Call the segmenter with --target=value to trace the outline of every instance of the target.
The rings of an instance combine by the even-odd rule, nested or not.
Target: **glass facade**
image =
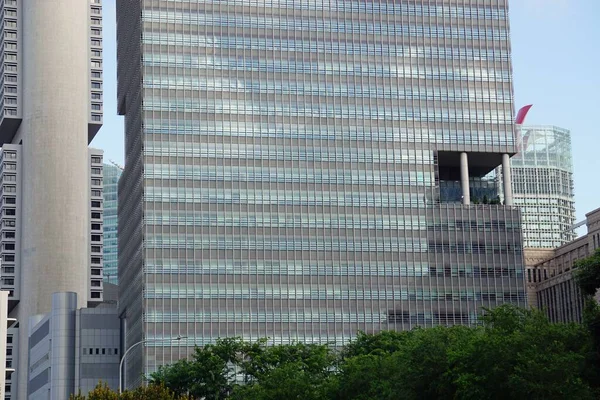
[[[504,303],[525,304],[520,214],[516,207],[489,204],[469,205],[441,194],[440,182],[456,182],[459,153],[469,152],[469,172],[485,191],[488,186],[482,179],[501,163],[502,154],[515,154],[509,32],[506,0],[479,2],[434,0],[409,2],[329,0],[122,0],[117,3],[119,112],[125,115],[126,167],[119,185],[119,263],[120,305],[126,344],[150,340],[127,358],[127,386],[138,384],[140,375],[190,353],[192,346],[210,343],[219,337],[240,336],[250,340],[268,336],[273,343],[296,341],[343,344],[361,330],[367,332],[444,324],[475,324],[482,307]],[[176,335],[188,336],[184,341],[169,342]]]
[[[520,133],[519,153],[511,159],[513,182],[513,193],[515,204],[522,208],[524,246],[527,248],[555,248],[574,240],[576,235],[572,228],[575,223],[575,218],[573,168],[570,131],[552,126],[521,126]]]
[[[117,237],[117,222],[118,184],[122,169],[114,165],[104,164],[103,169],[104,173],[103,180],[103,185],[104,189],[103,196],[104,203],[103,226],[104,239],[103,248],[103,275],[104,281],[114,284],[118,283],[117,269],[118,265],[118,261],[117,252],[118,248]]]

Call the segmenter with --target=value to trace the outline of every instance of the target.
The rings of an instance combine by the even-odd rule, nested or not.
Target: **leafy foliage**
[[[120,394],[112,390],[104,383],[99,383],[94,390],[93,390],[86,396],[79,394],[70,397],[70,400],[188,400],[188,397],[175,395],[172,390],[169,389],[163,385],[152,385],[145,387],[140,387],[132,391],[126,391]]]
[[[326,345],[296,343],[288,345],[270,346],[265,339],[250,344],[238,338],[218,340],[215,344],[196,349],[190,358],[162,368],[150,376],[150,385],[146,390],[167,390],[166,397],[113,397],[99,390],[99,396],[87,399],[177,399],[189,395],[189,399],[278,400],[309,400],[484,399],[597,399],[594,389],[598,375],[592,358],[593,340],[585,326],[573,324],[552,324],[539,312],[520,309],[510,306],[502,306],[485,312],[481,326],[472,328],[461,326],[428,328],[402,332],[360,333],[354,341],[340,349],[334,349]]]
[[[594,254],[589,257],[579,260],[575,264],[575,268],[574,275],[583,293],[589,296],[594,296],[600,287],[600,247]]]

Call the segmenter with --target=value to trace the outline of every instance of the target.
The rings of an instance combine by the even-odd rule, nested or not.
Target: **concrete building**
[[[0,256],[2,260],[0,278],[0,289],[8,293],[8,309],[12,316],[18,316],[21,303],[34,296],[21,281],[21,277],[27,267],[23,267],[22,254],[22,232],[25,218],[23,208],[23,176],[24,162],[22,154],[22,145],[5,144],[0,151],[0,180],[1,184],[0,193],[2,200],[0,204]],[[88,155],[87,180],[88,196],[86,201],[88,210],[82,218],[90,221],[84,246],[81,250],[85,251],[87,255],[86,264],[79,267],[84,270],[89,281],[87,285],[86,301],[85,305],[93,307],[104,301],[102,276],[103,232],[102,222],[103,218],[103,155],[101,150],[91,149],[85,149]],[[12,392],[6,394],[5,399],[15,398],[18,375],[12,373],[11,382]],[[11,364],[20,371],[18,361],[24,355],[13,352],[11,360]],[[22,331],[28,324],[20,320],[19,328],[15,327],[15,332]],[[80,192],[79,197],[86,199]]]
[[[104,164],[103,171],[103,181],[104,185],[103,190],[104,196],[103,231],[104,235],[103,252],[103,273],[105,281],[114,284],[118,284],[117,267],[117,252],[118,248],[117,237],[117,202],[118,182],[122,172],[121,168],[115,165],[108,164]]]
[[[30,1],[0,0],[1,17],[0,32],[4,42],[0,50],[0,144],[3,150],[2,197],[17,201],[16,208],[4,201],[2,219],[8,236],[3,236],[3,257],[14,258],[13,263],[2,261],[2,288],[13,292],[9,295],[10,315],[19,319],[19,359],[27,359],[29,316],[50,312],[51,293],[71,291],[76,293],[81,306],[101,300],[102,264],[90,271],[91,252],[90,225],[95,223],[90,217],[90,197],[81,195],[90,188],[90,157],[87,146],[102,124],[102,24],[100,0],[76,0]],[[27,364],[17,366],[19,399],[27,398]],[[95,280],[91,273],[100,271],[100,286],[94,286]],[[19,169],[15,175],[9,167]],[[17,158],[9,160],[8,153]],[[13,277],[8,271],[13,268]]]
[[[582,322],[583,300],[580,290],[573,278],[574,265],[576,261],[591,255],[600,247],[600,208],[586,214],[587,234],[553,250],[551,256],[535,265],[527,270],[527,280],[528,290],[535,295],[535,305],[545,311],[551,321],[556,322]]]
[[[183,3],[151,0],[120,0],[117,4],[118,66],[118,111],[125,116],[125,170],[119,183],[119,268],[120,308],[126,347],[145,339],[126,359],[126,386],[138,385],[142,374],[190,353],[194,344],[202,345],[224,336],[270,337],[273,342],[346,343],[360,330],[368,332],[445,324],[474,324],[483,306],[526,303],[520,215],[512,200],[509,157],[516,152],[507,0],[483,2],[435,0],[403,2],[325,0],[317,2],[300,1],[192,0]],[[503,164],[505,204],[472,204],[472,191],[484,188],[492,199],[498,195],[488,175]],[[186,340],[172,341],[178,335],[187,336]]]
[[[114,391],[118,388],[120,352],[120,322],[115,306],[77,309],[77,293],[68,292],[53,294],[51,312],[45,315],[31,317],[29,337],[29,372],[28,400],[68,399],[70,395],[79,392],[86,394],[101,381],[106,382]]]

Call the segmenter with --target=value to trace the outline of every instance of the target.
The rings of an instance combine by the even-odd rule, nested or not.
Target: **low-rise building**
[[[28,400],[49,399],[67,399],[72,394],[80,392],[85,395],[101,381],[105,382],[114,390],[118,389],[120,352],[120,321],[117,314],[116,305],[109,302],[102,304],[95,308],[77,308],[77,294],[72,292],[53,293],[51,313],[30,317],[29,344]]]
[[[530,294],[534,296],[535,304],[530,304],[544,310],[551,322],[582,322],[583,314],[583,298],[578,286],[574,279],[573,273],[576,261],[588,257],[600,247],[600,207],[586,215],[587,234],[553,250],[546,259],[527,269],[527,282]]]

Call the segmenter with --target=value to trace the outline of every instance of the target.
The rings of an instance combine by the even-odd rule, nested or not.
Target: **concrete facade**
[[[1,51],[2,75],[0,93],[0,144],[6,150],[11,145],[20,145],[20,209],[17,216],[20,224],[15,241],[15,277],[5,278],[3,285],[12,278],[14,283],[11,314],[20,321],[20,359],[27,359],[28,322],[30,316],[50,312],[51,296],[54,292],[75,292],[81,307],[101,300],[101,291],[90,289],[90,197],[81,195],[89,189],[89,156],[87,146],[102,124],[102,22],[100,0],[0,0],[3,12],[0,30],[4,43]],[[27,396],[27,367],[17,366],[19,379],[19,399]],[[100,282],[102,277],[100,264],[99,273]]]
[[[118,388],[118,370],[120,350],[120,323],[115,306],[77,309],[76,293],[54,293],[52,301],[52,310],[48,315],[32,317],[29,338],[29,367],[28,400],[61,400],[68,399],[70,395],[79,392],[86,394],[101,381],[105,382],[113,389]]]
[[[507,303],[526,305],[520,214],[506,190],[505,205],[475,203],[474,198],[496,199],[498,192],[488,175],[516,152],[507,0],[324,1],[168,0],[118,0],[117,5],[118,67],[118,111],[125,116],[125,169],[119,183],[119,308],[123,319],[125,347],[142,340],[149,340],[128,354],[126,361],[126,386],[140,385],[140,375],[193,352],[193,346],[211,343],[219,337],[269,338],[275,343],[303,342],[344,344],[360,331],[399,330],[422,326],[476,324],[482,308]],[[176,335],[188,336],[184,341],[171,341]],[[509,172],[503,185],[510,187]]]
[[[527,283],[530,293],[535,294],[535,305],[546,313],[550,320],[554,322],[582,322],[583,300],[580,290],[573,278],[573,272],[576,261],[591,255],[600,247],[600,208],[586,214],[587,234],[553,250],[551,256],[527,269]]]

